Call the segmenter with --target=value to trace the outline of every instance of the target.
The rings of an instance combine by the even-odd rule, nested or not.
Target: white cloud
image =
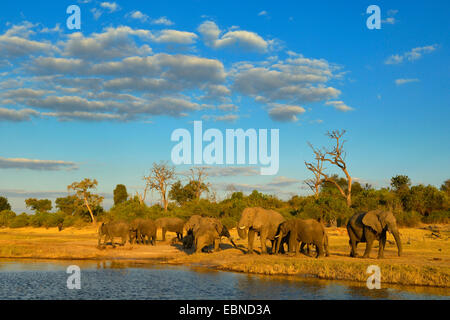
[[[402,85],[408,83],[415,82],[419,82],[419,79],[415,78],[412,78],[408,79],[397,79],[395,80],[395,84],[399,86],[400,85]]]
[[[161,18],[151,20],[151,23],[157,25],[164,25],[169,26],[174,24],[174,22],[173,22],[166,17],[159,17]]]
[[[256,33],[248,31],[241,30],[237,30],[229,31],[220,36],[221,32],[216,23],[212,21],[205,21],[197,29],[202,36],[204,40],[206,45],[217,49],[231,47],[240,47],[240,48],[252,51],[267,52],[269,45],[269,43]]]
[[[267,16],[268,15],[267,11],[264,10],[260,12],[259,11],[258,16]]]
[[[294,122],[298,121],[297,115],[301,114],[305,112],[305,110],[303,107],[291,105],[273,104],[271,105],[275,106],[269,110],[269,115],[274,121],[287,122]]]
[[[419,59],[425,54],[431,53],[437,49],[437,45],[435,44],[433,45],[426,46],[414,48],[407,52],[401,55],[397,54],[392,55],[385,60],[385,64],[399,64],[405,61],[406,60],[410,61],[414,61]]]
[[[328,105],[333,106],[336,110],[344,112],[346,112],[354,110],[354,109],[345,104],[343,101],[328,101],[324,104]]]
[[[149,18],[148,15],[145,14],[140,11],[138,11],[136,10],[126,15],[134,19],[139,20],[142,22],[144,22],[148,21]]]
[[[0,122],[5,121],[19,122],[24,121],[28,121],[33,117],[39,116],[39,112],[35,110],[31,109],[23,109],[19,110],[4,108],[0,107]]]
[[[195,33],[175,30],[171,30],[168,29],[160,31],[156,36],[153,37],[153,41],[154,41],[158,43],[166,43],[187,44],[191,44],[195,42],[198,37]]]
[[[239,115],[235,114],[228,114],[224,115],[204,115],[203,114],[202,119],[207,120],[213,120],[216,122],[228,122],[232,123],[239,119]]]
[[[96,8],[92,8],[91,10],[91,14],[92,13],[95,20],[98,20],[103,13],[102,11]]]
[[[115,2],[103,2],[99,4],[101,7],[107,9],[110,13],[115,12],[119,10],[120,10],[120,6]]]

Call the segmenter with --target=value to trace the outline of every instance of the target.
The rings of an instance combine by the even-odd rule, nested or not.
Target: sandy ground
[[[220,252],[194,254],[192,250],[184,251],[180,242],[174,242],[176,234],[167,232],[165,242],[161,241],[161,234],[159,229],[155,246],[130,244],[120,247],[100,249],[97,246],[97,227],[69,228],[60,232],[55,228],[38,228],[0,229],[0,258],[66,259],[109,260],[142,260],[148,262],[202,266],[223,270],[264,274],[297,274],[327,279],[366,281],[367,277],[366,270],[369,265],[380,265],[385,282],[400,284],[436,286],[450,289],[450,225],[429,227],[400,229],[404,253],[401,258],[397,256],[397,250],[393,237],[389,235],[385,251],[385,259],[380,260],[376,259],[378,244],[374,245],[370,259],[349,258],[348,236],[345,228],[328,228],[330,251],[330,257],[315,259],[302,254],[297,256],[281,255],[260,255],[258,251],[260,246],[259,238],[255,242],[256,253],[252,255],[246,254],[247,240],[240,240],[234,228],[230,232],[239,248],[233,248],[227,239],[223,238]],[[364,252],[365,244],[360,244],[357,251],[361,256]]]

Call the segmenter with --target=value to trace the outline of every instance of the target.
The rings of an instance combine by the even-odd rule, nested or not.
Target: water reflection
[[[36,261],[30,262],[0,261],[0,299],[284,299],[411,299],[450,299],[448,290],[422,287],[411,288],[407,291],[401,287],[393,287],[376,290],[368,290],[364,284],[305,279],[299,277],[263,276],[214,271],[200,268],[175,267],[150,265],[144,261],[121,261],[113,260],[92,262],[80,261]],[[68,290],[66,284],[67,278],[66,267],[73,264],[80,265],[82,290]]]

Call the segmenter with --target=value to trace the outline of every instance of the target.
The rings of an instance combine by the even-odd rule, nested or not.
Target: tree
[[[181,182],[182,181],[177,181],[171,186],[171,190],[169,192],[169,197],[170,199],[175,201],[180,205],[182,205],[189,201],[192,201],[196,196],[195,191],[195,187],[193,184],[189,183],[187,185],[183,186]]]
[[[317,175],[321,176],[323,180],[334,184],[342,196],[346,199],[347,205],[349,208],[351,205],[352,178],[348,171],[347,165],[345,161],[345,152],[343,148],[345,141],[341,141],[342,136],[346,133],[345,129],[341,131],[335,130],[331,132],[327,132],[327,135],[330,139],[335,140],[336,146],[330,150],[323,148],[322,150],[316,149],[310,144],[309,144],[313,151],[316,160],[319,164],[322,163],[327,162],[338,167],[345,174],[347,182],[346,190],[330,176],[324,173],[325,168],[324,167],[305,162],[307,169],[313,172],[317,178]]]
[[[9,203],[7,198],[2,196],[0,196],[0,211],[7,210],[11,210],[11,205]]]
[[[321,157],[316,157],[316,163],[314,164],[305,162],[306,167],[311,171],[312,171],[314,175],[314,179],[309,179],[304,181],[307,185],[314,193],[315,198],[318,199],[319,197],[320,187],[323,181],[322,179],[323,165],[323,161]],[[314,150],[314,149],[311,144],[309,144],[312,149]]]
[[[95,208],[100,205],[104,198],[101,196],[94,194],[89,191],[91,189],[95,189],[98,183],[96,179],[92,180],[87,178],[80,182],[75,182],[68,186],[68,191],[73,190],[75,191],[78,202],[78,205],[81,201],[85,205],[88,210],[91,217],[92,223],[94,224],[96,223],[92,208]]]
[[[207,193],[209,190],[209,183],[204,182],[208,176],[206,167],[194,167],[190,169],[190,179],[189,184],[192,185],[195,196],[195,199],[199,200],[200,198],[202,193],[206,191]]]
[[[42,212],[44,213],[50,211],[52,208],[52,204],[51,200],[47,199],[41,199],[39,200],[35,198],[30,198],[25,200],[26,207],[29,208],[37,213],[38,212]]]
[[[408,190],[411,184],[411,182],[410,178],[406,175],[398,175],[391,178],[391,185],[394,190],[398,192],[399,191]]]
[[[151,190],[155,190],[160,193],[162,205],[165,211],[167,211],[168,203],[167,191],[169,187],[173,184],[175,176],[175,170],[173,166],[169,166],[167,162],[161,162],[159,163],[153,163],[153,166],[149,175],[143,177],[147,187]]]
[[[450,197],[450,179],[448,179],[441,185],[440,190],[444,192]]]
[[[114,205],[117,205],[124,202],[128,199],[128,195],[127,191],[126,186],[122,184],[118,184],[114,190],[113,193],[114,201]]]

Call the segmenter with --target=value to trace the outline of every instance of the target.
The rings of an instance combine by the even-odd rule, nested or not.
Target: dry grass
[[[348,237],[344,228],[328,229],[331,257],[316,259],[301,255],[297,256],[275,255],[244,254],[247,244],[246,240],[237,240],[238,249],[233,248],[224,239],[221,252],[195,254],[181,250],[181,244],[171,245],[170,241],[158,241],[156,246],[131,245],[127,244],[123,247],[109,248],[101,250],[97,248],[96,228],[90,227],[81,229],[71,228],[58,232],[56,228],[45,229],[39,228],[0,229],[0,258],[68,259],[105,260],[103,259],[140,260],[162,263],[209,267],[221,270],[272,275],[298,275],[314,277],[322,279],[347,280],[365,282],[368,276],[365,271],[369,265],[378,265],[381,269],[382,283],[388,283],[406,285],[432,286],[446,288],[450,288],[450,226],[442,226],[439,238],[431,237],[431,230],[415,228],[400,229],[405,254],[398,258],[393,237],[389,237],[385,252],[385,259],[376,260],[377,246],[373,249],[370,259],[354,258],[349,257]],[[363,253],[366,244],[359,244],[359,254]],[[231,230],[232,236],[237,239],[236,230]],[[167,239],[172,239],[175,235],[168,232]],[[258,240],[255,247],[259,248]],[[159,232],[158,239],[162,239]]]

